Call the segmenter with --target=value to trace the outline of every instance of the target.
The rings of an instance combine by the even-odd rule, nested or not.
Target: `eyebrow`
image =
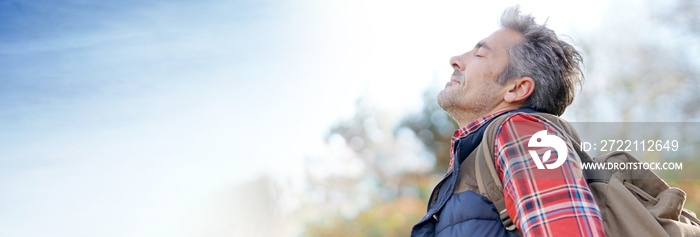
[[[488,50],[489,50],[493,51],[492,50],[485,42],[481,41],[482,42],[478,42],[475,46],[475,48],[482,48],[482,47]]]

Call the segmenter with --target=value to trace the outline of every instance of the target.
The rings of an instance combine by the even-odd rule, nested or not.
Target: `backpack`
[[[662,179],[652,171],[647,169],[629,170],[599,170],[585,169],[584,175],[601,213],[605,231],[608,236],[700,236],[700,222],[694,213],[683,208],[686,198],[686,193],[679,188],[671,187]],[[495,169],[494,160],[494,143],[497,131],[502,123],[508,116],[500,116],[487,126],[481,143],[474,152],[479,152],[475,164],[477,184],[479,193],[489,199],[497,209],[504,227],[508,230],[522,236],[510,218],[506,210],[502,183]],[[576,152],[582,163],[599,162],[603,163],[618,162],[640,162],[637,158],[626,152],[617,151],[593,158],[581,150],[579,135],[568,122],[550,114],[540,113],[529,113],[533,116],[551,125],[567,138],[567,142]]]

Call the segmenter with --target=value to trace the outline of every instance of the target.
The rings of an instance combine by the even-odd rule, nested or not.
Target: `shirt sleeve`
[[[605,236],[604,227],[600,211],[583,175],[579,160],[572,147],[566,145],[566,157],[559,157],[554,146],[548,147],[528,146],[529,141],[538,131],[547,130],[547,135],[555,135],[567,144],[565,138],[554,126],[525,113],[513,114],[501,124],[497,134],[494,149],[496,169],[503,183],[505,201],[507,212],[515,224],[524,236]],[[552,136],[542,137],[540,132],[534,139],[539,146],[543,142],[550,143]],[[566,159],[561,166],[541,169],[537,167],[555,163],[559,159]],[[542,160],[542,164],[538,164],[531,155],[531,150],[537,152],[538,159]]]

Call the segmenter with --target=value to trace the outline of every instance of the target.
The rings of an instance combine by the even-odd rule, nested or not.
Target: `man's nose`
[[[456,70],[463,71],[465,67],[464,68],[464,63],[461,58],[460,55],[458,56],[454,56],[450,59],[450,63],[453,69]]]

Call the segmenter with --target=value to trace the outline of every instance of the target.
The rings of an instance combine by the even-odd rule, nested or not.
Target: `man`
[[[559,116],[574,99],[576,85],[582,81],[581,56],[571,45],[559,39],[555,33],[543,25],[536,24],[532,15],[522,15],[517,7],[506,9],[501,18],[501,28],[476,44],[472,50],[451,58],[450,63],[454,70],[452,77],[438,96],[438,104],[462,127],[454,133],[451,152],[452,156],[448,173],[433,192],[428,208],[428,214],[413,228],[412,236],[512,236],[520,234],[527,236],[605,236],[601,214],[582,172],[578,158],[569,146],[562,166],[552,169],[539,169],[529,153],[528,140],[538,131],[547,129],[547,133],[564,137],[560,129],[530,113],[538,112]],[[502,184],[507,214],[516,229],[509,232],[502,223],[497,210],[487,198],[479,194],[477,186],[473,180],[474,164],[470,155],[480,143],[486,126],[497,117],[506,118],[499,124],[491,124],[498,127],[493,147],[493,161]],[[548,159],[550,153],[539,152],[543,163],[551,164],[560,159]],[[552,151],[551,157],[558,157],[558,152]]]

